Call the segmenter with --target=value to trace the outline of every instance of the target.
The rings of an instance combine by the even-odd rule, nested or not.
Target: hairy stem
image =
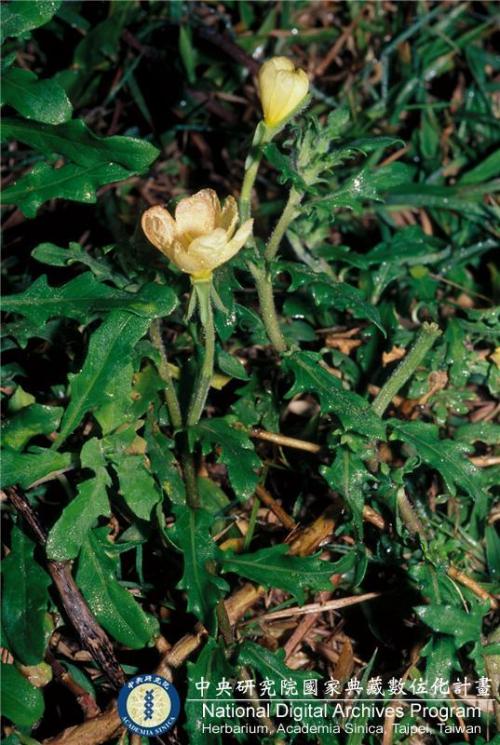
[[[164,391],[165,399],[169,415],[172,425],[176,430],[182,428],[182,415],[180,406],[173,382],[161,334],[161,319],[155,319],[150,328],[150,337],[153,344],[160,354],[160,362],[158,366],[159,373],[166,385]]]
[[[215,331],[211,301],[210,295],[211,291],[211,280],[204,282],[196,282],[194,286],[198,299],[201,319],[204,329],[204,357],[202,366],[189,407],[187,418],[187,426],[193,426],[197,424],[203,412],[213,375],[215,346]]]
[[[249,219],[251,215],[251,202],[252,194],[262,155],[262,146],[272,140],[273,132],[260,121],[256,128],[252,142],[250,151],[245,162],[245,172],[241,190],[239,205],[240,221],[242,223]]]
[[[289,226],[297,214],[297,208],[303,198],[303,194],[292,187],[289,193],[288,199],[284,209],[271,235],[265,250],[265,258],[267,262],[274,260],[279,249],[282,240]]]
[[[254,278],[258,295],[262,319],[269,338],[275,349],[280,353],[286,351],[287,345],[281,330],[277,313],[274,301],[273,288],[269,273],[251,264],[250,270]]]
[[[372,403],[372,407],[376,414],[382,416],[394,397],[407,381],[408,381],[442,332],[435,323],[424,323],[414,345],[389,378],[381,389]]]

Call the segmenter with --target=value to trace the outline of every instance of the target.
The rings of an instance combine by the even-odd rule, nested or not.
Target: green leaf
[[[294,168],[290,159],[283,154],[273,142],[267,144],[262,148],[266,158],[273,167],[277,169],[280,175],[278,180],[282,184],[289,183],[299,191],[303,192],[308,190],[308,186],[300,174]]]
[[[41,718],[44,712],[44,700],[41,691],[30,683],[19,671],[14,665],[1,662],[1,706],[3,715],[19,727],[29,728]]]
[[[91,272],[85,272],[66,284],[58,287],[49,287],[46,275],[39,277],[25,292],[8,296],[3,299],[3,311],[18,313],[41,324],[50,318],[60,316],[76,319],[81,322],[89,321],[88,314],[116,310],[123,310],[147,318],[167,315],[172,312],[177,302],[174,292],[170,288],[152,283],[144,285],[139,292],[133,293],[115,289],[97,280]]]
[[[180,55],[187,73],[189,83],[192,84],[196,81],[196,68],[198,55],[197,51],[193,45],[192,36],[190,26],[186,25],[181,25],[179,35],[179,49]]]
[[[143,520],[150,520],[153,507],[161,500],[161,494],[158,489],[151,473],[146,469],[143,456],[124,453],[119,457],[112,456],[114,467],[120,483],[120,492],[127,505],[137,517]]]
[[[297,684],[298,696],[302,697],[303,684],[304,680],[317,679],[321,678],[319,674],[311,671],[301,671],[292,669],[287,666],[285,662],[285,652],[282,648],[276,652],[272,652],[264,647],[249,641],[245,641],[241,646],[238,658],[238,663],[242,665],[248,666],[259,673],[262,678],[267,678],[275,682],[275,690],[278,696],[280,696],[281,682],[292,680]]]
[[[471,423],[462,425],[456,429],[454,437],[459,441],[468,443],[481,442],[492,445],[500,445],[500,425],[493,422],[483,422]]]
[[[460,179],[460,184],[476,184],[498,176],[500,172],[500,149],[497,149],[478,164],[464,174]]]
[[[131,172],[141,172],[148,168],[159,154],[159,150],[145,140],[123,136],[102,137],[94,134],[88,127],[83,120],[79,119],[55,126],[11,119],[5,119],[2,124],[2,140],[17,140],[38,150],[46,155],[59,154],[76,164],[86,168],[108,165],[119,165]]]
[[[151,461],[153,470],[163,489],[173,503],[178,504],[185,504],[186,498],[184,481],[181,476],[180,468],[175,459],[172,449],[174,442],[161,432],[159,431],[158,426],[149,416],[145,432],[145,437],[147,444],[147,454]]]
[[[104,261],[94,257],[76,242],[70,242],[68,248],[62,248],[52,243],[40,243],[31,253],[32,257],[38,261],[53,266],[70,266],[75,263],[81,263],[85,265],[89,268],[96,278],[102,281],[107,280],[120,287],[124,287],[128,284],[128,280],[120,274]]]
[[[2,204],[14,204],[19,207],[25,216],[29,218],[35,217],[38,209],[43,203],[51,199],[60,198],[87,203],[95,203],[97,199],[96,190],[102,185],[124,180],[132,174],[121,166],[113,163],[98,165],[84,168],[73,164],[63,166],[56,169],[45,163],[38,163],[28,175],[21,177],[15,184],[2,191]]]
[[[86,413],[105,403],[107,399],[106,386],[128,363],[134,346],[146,332],[156,312],[154,310],[150,318],[146,318],[121,311],[113,311],[92,336],[89,345],[88,353],[81,371],[70,378],[71,400],[66,410],[55,446],[59,446],[78,425]]]
[[[49,79],[39,80],[33,72],[19,68],[13,67],[6,71],[3,76],[2,95],[2,102],[10,105],[26,118],[54,125],[64,122],[72,116],[72,106],[63,88],[54,80]]]
[[[3,631],[7,639],[9,651],[24,665],[35,665],[43,660],[49,631],[46,625],[46,613],[49,601],[48,588],[51,580],[47,573],[39,566],[34,557],[35,544],[17,527],[13,527],[12,536],[11,553],[2,561],[1,568],[3,579],[3,597],[1,614]]]
[[[486,499],[486,495],[481,487],[481,481],[479,471],[466,457],[470,451],[470,447],[462,443],[455,442],[450,439],[440,439],[437,425],[418,421],[406,422],[394,419],[389,421],[392,432],[391,439],[401,440],[412,447],[418,456],[422,460],[440,473],[452,495],[456,495],[457,488],[466,492],[474,499],[481,504]]]
[[[455,186],[437,186],[426,184],[402,184],[397,188],[388,190],[386,197],[386,203],[394,208],[422,207],[461,211],[466,212],[469,218],[478,218],[484,215],[484,211],[482,205],[485,194],[494,193],[498,190],[500,182],[497,180],[479,184],[467,184]]]
[[[39,404],[33,404],[22,409],[18,413],[3,424],[1,430],[3,446],[16,450],[22,450],[32,437],[43,435],[49,435],[57,429],[63,412],[63,408],[43,405]]]
[[[414,170],[411,166],[396,162],[376,169],[367,166],[355,174],[330,195],[316,199],[310,204],[324,205],[335,208],[341,207],[354,209],[367,201],[384,201],[389,192],[398,190],[411,181]]]
[[[205,510],[201,509],[194,510],[186,506],[176,505],[174,509],[176,520],[172,534],[173,539],[182,552],[184,565],[183,575],[178,585],[180,589],[186,590],[187,594],[188,610],[192,612],[205,624],[212,628],[214,627],[214,612],[217,602],[229,588],[226,582],[215,574],[215,562],[219,552],[217,546],[211,537],[211,527],[213,523],[213,515]]]
[[[255,452],[253,443],[245,432],[234,427],[236,417],[232,416],[208,419],[204,420],[189,430],[190,443],[202,442],[204,453],[210,452],[213,445],[220,446],[221,450],[218,460],[227,467],[229,479],[236,494],[240,499],[246,499],[254,493],[259,477],[256,471],[261,467],[261,463]]]
[[[346,447],[341,447],[336,450],[335,460],[330,467],[323,466],[320,470],[330,487],[334,490],[338,491],[345,500],[352,514],[357,536],[362,539],[363,531],[363,509],[365,501],[364,490],[368,482],[375,480],[367,470],[361,459]]]
[[[217,363],[220,370],[227,375],[238,380],[249,380],[249,377],[243,364],[234,356],[223,350],[219,350],[217,356]]]
[[[27,488],[39,481],[44,480],[73,467],[73,457],[71,453],[59,453],[49,450],[33,446],[29,452],[23,454],[5,447],[2,452],[1,488],[16,484],[23,488]]]
[[[114,561],[107,551],[105,543],[99,540],[97,531],[91,531],[83,542],[75,576],[77,583],[97,620],[114,639],[132,649],[140,649],[147,645],[158,630],[157,620],[146,614],[130,593],[117,582]]]
[[[45,24],[54,16],[61,4],[61,0],[12,0],[9,3],[2,6],[2,20],[0,42],[2,43],[8,37],[17,37]]]
[[[230,554],[224,552],[220,559],[221,566],[223,572],[233,572],[237,574],[267,587],[277,587],[292,595],[300,605],[304,602],[306,589],[314,592],[332,588],[331,579],[332,575],[345,572],[352,568],[354,552],[335,563],[321,560],[318,556],[301,557],[288,554],[289,549],[288,545],[281,544],[246,554]]]
[[[362,292],[348,283],[335,281],[322,272],[318,272],[301,264],[293,262],[277,262],[274,268],[275,273],[286,271],[290,276],[292,281],[288,291],[293,292],[302,287],[310,294],[318,307],[334,308],[338,310],[348,310],[355,318],[366,318],[376,325],[386,335],[378,309],[365,299]]]
[[[81,453],[81,467],[94,470],[95,476],[82,482],[78,486],[78,494],[65,508],[49,533],[46,548],[47,554],[50,559],[58,561],[75,558],[78,554],[82,544],[90,530],[99,516],[109,514],[109,504],[106,489],[112,483],[106,468],[106,462],[103,455],[101,444],[95,437],[84,444]]]
[[[497,582],[500,575],[500,538],[494,526],[492,525],[488,525],[485,531],[486,554],[489,570],[492,578]]]
[[[468,642],[480,640],[481,632],[481,617],[487,612],[488,608],[482,610],[481,616],[477,613],[468,613],[462,609],[447,605],[431,604],[433,605],[420,606],[416,607],[415,610],[420,619],[435,631],[441,633],[448,634],[454,637],[459,648]]]
[[[345,429],[355,431],[370,437],[385,439],[385,424],[373,412],[368,402],[354,392],[345,390],[338,379],[330,373],[322,364],[321,355],[311,352],[294,352],[283,359],[283,366],[286,371],[294,375],[296,381],[286,395],[286,399],[307,392],[316,394],[319,398],[322,412],[326,414],[332,412],[338,417]]]
[[[199,691],[195,684],[202,679],[211,682],[213,692],[213,686],[224,677],[228,679],[234,678],[236,671],[228,664],[224,647],[213,638],[209,638],[199,655],[195,663],[187,662],[187,668],[188,690],[185,708],[186,714],[186,729],[189,735],[189,745],[218,745],[222,742],[221,735],[212,733],[203,729],[202,726],[210,722],[214,724],[220,723],[220,719],[202,716],[202,703],[214,695],[212,691]],[[225,697],[224,702],[226,703],[232,699]]]

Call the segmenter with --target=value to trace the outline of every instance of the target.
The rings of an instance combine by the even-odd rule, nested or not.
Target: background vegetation
[[[2,4],[4,184],[4,259],[3,452],[4,596],[2,616],[4,743],[127,743],[112,703],[125,676],[156,669],[173,679],[182,696],[200,696],[193,684],[202,675],[219,678],[337,678],[404,678],[406,695],[421,681],[491,678],[497,687],[500,664],[494,613],[500,558],[493,489],[498,480],[498,309],[498,271],[492,260],[497,243],[498,101],[495,97],[495,2],[69,2],[13,2]],[[237,196],[259,110],[254,78],[261,61],[275,54],[287,55],[310,75],[312,98],[308,114],[267,148],[258,177],[254,209],[258,239],[267,236],[282,211],[290,185],[305,192],[303,207],[270,267],[287,353],[278,356],[265,333],[244,255],[216,272],[216,285],[225,308],[216,312],[217,372],[202,421],[188,433],[198,470],[201,510],[186,507],[178,438],[165,405],[165,382],[173,374],[182,406],[188,398],[203,347],[196,323],[184,320],[190,283],[148,244],[138,226],[142,210],[206,187]],[[194,702],[162,742],[218,743],[221,738],[199,733]],[[373,744],[381,735],[325,736],[323,743]],[[300,615],[299,606],[342,599],[346,607]],[[477,745],[494,736],[495,718],[490,706],[483,735],[467,739]],[[411,742],[384,719],[384,742]],[[460,738],[435,731],[427,741],[455,744]],[[314,168],[313,187],[303,188],[306,168]],[[473,685],[455,696],[477,695]]]

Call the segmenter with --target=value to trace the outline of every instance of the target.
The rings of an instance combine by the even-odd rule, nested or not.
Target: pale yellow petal
[[[233,196],[228,196],[225,201],[221,213],[219,227],[222,227],[226,231],[227,239],[231,238],[235,230],[239,218],[237,202]]]
[[[175,221],[167,210],[161,206],[154,206],[144,212],[141,219],[141,226],[147,238],[154,246],[167,255],[174,241],[176,234],[176,228]]]
[[[200,274],[211,271],[217,266],[225,261],[223,257],[227,240],[225,231],[220,227],[208,234],[194,239],[187,248],[177,249],[173,257],[173,260],[181,270],[190,274]]]
[[[270,109],[270,113],[267,123],[271,126],[275,126],[288,117],[307,95],[309,84],[307,76],[303,70],[298,70],[292,73],[281,71],[277,75],[274,95]]]
[[[253,219],[249,219],[240,227],[233,237],[227,244],[225,248],[225,257],[224,262],[229,260],[233,256],[244,246],[252,233],[253,225]]]
[[[276,78],[279,71],[281,70],[293,72],[294,68],[293,62],[285,57],[274,57],[264,63],[259,70],[258,77],[259,94],[263,110],[265,120],[267,121],[271,111],[276,85]]]
[[[274,127],[287,118],[306,96],[309,86],[309,81],[305,71],[295,68],[290,59],[283,57],[273,58],[262,65],[258,75],[259,93],[265,121],[268,126]]]
[[[192,196],[181,200],[177,206],[175,212],[175,218],[177,230],[180,237],[186,239],[183,242],[187,243],[193,239],[211,232],[216,228],[220,219],[221,208],[219,200],[215,191],[211,189],[203,189]]]

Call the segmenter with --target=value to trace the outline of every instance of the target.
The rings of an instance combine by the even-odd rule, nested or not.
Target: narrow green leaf
[[[46,548],[47,554],[50,559],[58,561],[75,558],[78,554],[88,532],[100,515],[106,515],[110,512],[106,489],[112,483],[106,468],[106,462],[103,455],[101,444],[95,437],[84,444],[81,453],[81,467],[94,470],[95,476],[82,482],[78,486],[78,494],[64,509],[49,533]]]
[[[190,429],[189,434],[191,443],[201,442],[205,453],[209,452],[214,444],[221,447],[221,453],[217,460],[227,467],[229,479],[236,494],[240,499],[246,499],[252,495],[258,482],[259,477],[256,471],[261,467],[261,463],[255,452],[252,441],[244,431],[237,429],[233,426],[236,420],[233,415],[219,418],[206,419]]]
[[[16,183],[2,190],[2,204],[14,204],[19,207],[25,216],[29,218],[35,217],[38,209],[43,203],[51,199],[60,198],[86,203],[95,203],[97,199],[96,190],[102,185],[124,180],[133,173],[114,163],[106,163],[87,167],[83,167],[72,164],[66,165],[59,168],[53,168],[46,163],[37,163],[29,174],[20,178]]]
[[[363,531],[363,510],[365,499],[364,489],[369,482],[374,480],[359,457],[353,453],[346,447],[341,447],[336,450],[335,460],[331,466],[324,466],[320,470],[330,487],[334,490],[339,492],[345,500],[352,514],[355,528],[358,536],[362,539]]]
[[[33,437],[41,435],[48,435],[55,431],[57,428],[63,413],[63,408],[43,405],[39,404],[34,404],[25,407],[11,418],[7,420],[2,424],[1,433],[3,446],[16,450],[22,450]]]
[[[385,439],[385,425],[373,412],[368,402],[356,393],[344,389],[338,379],[322,366],[322,359],[320,355],[312,352],[295,352],[283,359],[283,365],[286,370],[294,375],[295,381],[292,387],[287,393],[286,398],[291,398],[296,395],[307,392],[316,394],[320,401],[322,412],[326,414],[332,412],[338,417],[345,429],[353,430],[371,437]]]
[[[149,417],[147,423],[145,433],[145,437],[147,444],[147,454],[150,459],[154,471],[163,489],[173,503],[184,505],[186,500],[185,487],[181,474],[179,466],[172,451],[174,443],[158,429],[156,422]]]
[[[137,294],[115,289],[97,280],[91,272],[85,272],[64,285],[57,287],[49,287],[46,275],[41,275],[25,292],[3,297],[3,311],[18,313],[41,324],[50,318],[60,316],[71,318],[84,322],[89,320],[89,314],[97,312],[115,310],[127,310],[134,314],[148,318],[169,314],[174,308],[177,302],[174,293],[170,288],[151,283],[145,285]]]
[[[44,700],[41,691],[30,683],[13,664],[0,663],[2,685],[1,690],[1,706],[3,715],[19,727],[28,728],[35,724],[42,716],[44,712]]]
[[[154,507],[161,499],[161,494],[150,471],[146,469],[143,456],[124,453],[117,457],[111,456],[120,485],[120,492],[127,505],[137,517],[143,520],[150,520],[151,512]]]
[[[70,378],[71,400],[66,410],[55,446],[59,446],[81,421],[85,414],[106,402],[106,386],[129,361],[134,346],[146,332],[151,322],[151,318],[146,318],[121,311],[113,311],[92,336],[85,362],[81,371]],[[156,313],[152,311],[152,318]]]
[[[24,117],[45,123],[56,125],[68,120],[72,114],[72,106],[63,88],[54,80],[49,79],[39,80],[33,72],[16,67],[12,67],[4,73],[2,83],[2,102],[10,105]]]
[[[187,73],[188,81],[192,84],[196,81],[196,76],[197,52],[193,45],[191,30],[189,26],[181,24],[179,34],[179,52]]]
[[[285,652],[282,648],[276,652],[271,651],[262,646],[246,640],[241,646],[238,658],[238,663],[242,665],[248,666],[259,673],[262,679],[266,678],[274,682],[275,690],[275,695],[280,695],[281,683],[287,681],[294,681],[297,686],[297,696],[303,698],[303,685],[305,680],[319,679],[320,675],[316,672],[295,670],[287,666],[285,662]]]
[[[8,648],[17,659],[25,665],[36,665],[44,659],[49,630],[46,624],[46,613],[49,601],[48,588],[51,580],[49,576],[39,565],[34,557],[35,544],[17,527],[13,527],[11,551],[1,564],[1,570],[3,577],[3,597],[1,609],[2,628],[8,643]]]
[[[479,471],[466,457],[470,450],[470,446],[448,439],[440,439],[437,426],[432,424],[418,421],[405,422],[391,418],[390,425],[393,433],[391,439],[402,440],[414,449],[418,457],[440,473],[452,495],[457,494],[457,488],[466,492],[475,500],[482,502],[487,498],[482,488]]]
[[[211,535],[211,528],[213,521],[213,516],[205,510],[201,509],[194,510],[186,506],[176,505],[174,509],[176,520],[173,530],[173,539],[182,552],[184,564],[183,576],[177,587],[187,592],[188,610],[192,612],[209,627],[214,628],[214,610],[218,601],[228,589],[227,582],[215,574],[215,562],[218,555],[218,549]]]
[[[1,488],[16,484],[23,488],[27,488],[36,482],[48,479],[52,474],[61,473],[73,467],[73,457],[71,453],[60,453],[34,446],[28,452],[22,453],[6,448],[2,450]]]
[[[385,336],[385,332],[378,309],[365,299],[362,292],[348,283],[335,281],[324,273],[295,262],[277,262],[274,269],[277,274],[285,270],[290,276],[292,281],[288,291],[293,292],[300,288],[304,288],[312,297],[317,307],[324,308],[334,308],[338,310],[348,310],[355,318],[366,318],[376,325]]]
[[[213,695],[213,686],[224,677],[228,679],[234,678],[235,672],[228,662],[224,648],[214,638],[209,638],[199,655],[195,663],[187,662],[188,691],[186,705],[186,729],[188,733],[190,745],[218,745],[222,742],[221,735],[207,731],[204,726],[211,721],[214,725],[220,723],[220,719],[203,716],[203,703]],[[210,681],[212,685],[212,691],[205,692],[198,689],[195,685],[202,679]],[[226,703],[232,699],[225,697],[224,702]]]
[[[94,134],[82,119],[72,120],[58,126],[53,126],[7,118],[2,123],[2,140],[17,140],[36,149],[47,155],[56,153],[83,167],[102,166],[106,164],[116,164],[131,172],[141,172],[148,168],[159,154],[159,150],[145,140],[123,136],[102,137]]]
[[[2,21],[0,41],[2,43],[6,37],[15,37],[20,36],[30,31],[47,23],[57,11],[61,4],[62,0],[10,0],[12,1],[2,6]]]
[[[462,646],[468,642],[480,640],[481,632],[481,617],[487,612],[488,608],[483,611],[482,616],[477,613],[468,613],[462,609],[447,605],[436,605],[417,606],[415,610],[420,619],[437,632],[441,633],[448,634],[454,637],[458,646]]]
[[[332,575],[345,572],[351,569],[355,557],[354,552],[334,563],[322,560],[317,556],[301,557],[288,554],[289,546],[281,544],[246,554],[235,554],[223,553],[220,559],[223,572],[233,572],[237,574],[267,587],[277,587],[291,594],[301,605],[304,601],[306,589],[314,592],[332,588],[331,579]]]
[[[75,579],[97,620],[115,640],[133,649],[140,649],[147,645],[158,630],[157,620],[146,614],[130,593],[117,581],[113,559],[106,553],[106,545],[97,537],[97,531],[91,531],[82,545]]]

